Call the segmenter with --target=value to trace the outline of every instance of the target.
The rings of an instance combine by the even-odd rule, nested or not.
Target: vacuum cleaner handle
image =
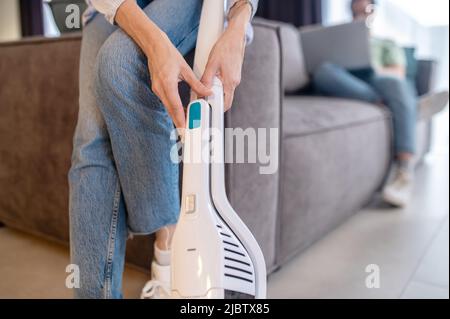
[[[218,39],[220,38],[224,30],[225,18],[225,0],[203,0],[202,12],[200,22],[198,35],[197,39],[195,57],[193,70],[197,77],[201,78],[206,68],[209,59],[209,55]]]
[[[228,200],[225,189],[224,164],[224,104],[223,87],[219,78],[213,78],[212,96],[198,99],[193,92],[193,100],[188,108],[188,125],[183,153],[184,163],[182,204],[180,218],[173,238],[172,255],[172,292],[174,297],[191,298],[224,298],[226,291],[243,293],[258,298],[266,298],[266,268],[264,258],[260,248],[252,234],[233,209]],[[223,33],[225,5],[224,0],[204,0],[201,18],[194,65],[194,71],[198,79],[203,75],[213,46]],[[206,161],[194,162],[188,161],[201,153],[206,155]],[[226,248],[225,245],[232,245],[234,249]],[[240,263],[232,266],[225,263]],[[204,134],[209,138],[203,139]]]
[[[213,203],[221,216],[227,224],[231,227],[238,238],[245,239],[240,242],[247,251],[254,265],[255,269],[256,289],[255,298],[266,298],[266,266],[264,257],[260,248],[256,240],[251,232],[238,216],[232,207],[228,200],[225,189],[224,162],[224,151],[225,147],[224,132],[224,113],[223,86],[219,78],[215,77],[213,81],[213,95],[205,99],[211,106],[212,118],[211,127],[214,133],[213,136],[212,147],[213,153],[211,161],[211,192]],[[209,58],[209,54],[217,41],[221,36],[224,30],[225,14],[225,1],[215,0],[204,0],[194,63],[194,71],[199,78],[203,75]]]

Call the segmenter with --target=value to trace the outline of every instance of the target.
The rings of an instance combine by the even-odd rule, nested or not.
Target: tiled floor
[[[395,210],[377,207],[368,208],[352,218],[313,246],[303,254],[297,257],[269,278],[268,295],[272,298],[449,298],[449,164],[448,147],[431,155],[418,172],[413,203],[405,210]],[[5,228],[0,228],[0,298],[71,298],[71,292],[65,286],[65,268],[69,260],[67,248],[51,243]],[[139,296],[140,288],[147,279],[146,275],[127,267],[124,278],[124,297],[134,298]],[[370,274],[366,272],[367,265],[377,265],[379,272],[379,288],[367,288],[366,279]],[[448,146],[448,132],[445,142]]]

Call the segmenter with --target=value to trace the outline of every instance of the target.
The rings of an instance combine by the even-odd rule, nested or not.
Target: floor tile
[[[424,283],[414,281],[410,283],[402,296],[403,299],[449,299],[449,291],[447,287],[447,289],[432,285]]]
[[[448,219],[434,240],[420,264],[413,278],[414,281],[418,281],[443,287],[448,289],[449,285],[449,225]]]

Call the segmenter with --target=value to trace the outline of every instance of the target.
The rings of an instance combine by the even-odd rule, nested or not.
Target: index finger
[[[183,108],[182,103],[178,90],[178,84],[172,84],[165,88],[164,89],[166,103],[162,103],[166,105],[167,110],[173,121],[175,125],[179,130],[185,128],[185,113]]]
[[[216,64],[210,61],[208,62],[203,75],[201,79],[201,81],[204,85],[208,87],[212,87],[213,79],[217,72],[217,69]]]

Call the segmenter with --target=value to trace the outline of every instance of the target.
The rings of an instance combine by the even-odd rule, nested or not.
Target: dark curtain
[[[293,24],[297,26],[301,26],[315,24],[320,24],[322,21],[322,0],[259,0],[259,5],[257,13],[257,16],[272,20],[277,20]]]
[[[21,20],[22,36],[44,35],[43,12],[43,7],[42,0],[20,0],[20,10]]]

